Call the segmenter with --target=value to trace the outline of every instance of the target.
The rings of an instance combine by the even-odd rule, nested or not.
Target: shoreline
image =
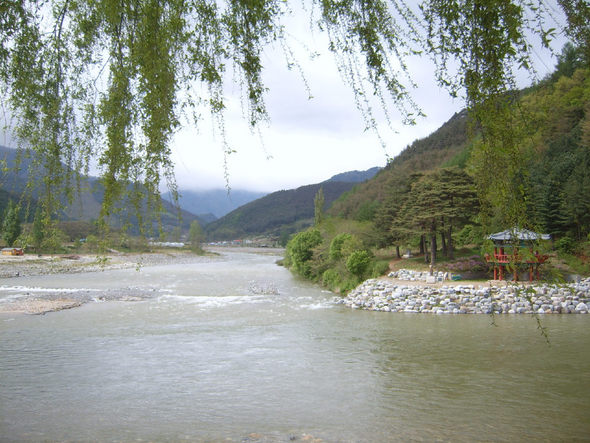
[[[61,290],[33,291],[28,288],[23,288],[24,294],[18,294],[20,287],[15,284],[20,278],[69,274],[90,273],[113,270],[132,269],[140,270],[144,267],[173,264],[186,264],[213,260],[218,254],[209,251],[204,255],[199,255],[186,251],[160,251],[145,253],[110,253],[104,256],[93,254],[36,255],[14,256],[0,256],[0,285],[6,290],[11,290],[17,294],[0,299],[0,314],[21,314],[42,315],[47,313],[76,308],[94,301],[139,301],[153,297],[153,293],[137,289],[121,288],[114,290],[97,292],[92,290],[78,291],[69,291],[67,287]]]
[[[422,281],[410,281],[389,277],[367,280],[358,286],[339,302],[350,308],[385,312],[439,314],[588,314],[590,309],[590,277],[577,283],[561,284],[553,284],[540,282],[513,284],[509,282],[489,281],[485,284],[475,284],[464,281],[443,281],[429,284]]]
[[[115,251],[100,257],[95,254],[60,254],[50,255],[0,256],[0,288],[17,293],[4,297],[0,297],[0,314],[21,314],[42,315],[47,313],[76,308],[91,302],[102,301],[120,301],[131,302],[145,300],[154,297],[153,292],[135,288],[121,288],[97,292],[93,290],[71,291],[66,288],[59,290],[43,290],[37,291],[22,287],[23,294],[18,293],[21,288],[15,284],[20,278],[69,274],[90,273],[113,270],[134,269],[140,271],[143,267],[167,265],[202,263],[218,259],[226,252],[247,253],[271,255],[282,255],[284,248],[227,247],[206,246],[204,256],[185,250],[169,250],[141,253],[120,253]]]

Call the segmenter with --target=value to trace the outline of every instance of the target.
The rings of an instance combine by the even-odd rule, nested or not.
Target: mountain
[[[362,220],[371,219],[377,207],[384,201],[391,189],[404,184],[412,174],[427,171],[443,166],[457,165],[462,166],[468,157],[468,118],[466,110],[455,114],[438,129],[428,136],[417,140],[407,147],[372,178],[360,184],[337,200],[328,211],[331,215],[347,218]]]
[[[314,217],[314,198],[320,188],[323,188],[325,204],[329,205],[344,192],[349,190],[356,184],[351,182],[324,182],[324,183],[309,185],[290,190],[277,191],[243,206],[206,226],[205,230],[209,239],[214,240],[225,240],[241,238],[245,236],[266,235],[278,236],[284,233],[291,233],[311,225]]]
[[[179,191],[179,202],[180,207],[211,222],[218,218],[222,217],[228,213],[247,203],[262,197],[268,193],[241,190],[233,190],[221,189],[203,190],[197,191],[184,189]],[[166,193],[162,197],[168,201],[172,201],[170,194]]]
[[[382,168],[380,167],[374,167],[364,171],[357,171],[359,170],[350,171],[334,175],[326,181],[347,182],[359,183],[370,179],[376,175]]]
[[[303,186],[296,189],[278,191],[265,196],[240,207],[207,226],[206,230],[208,237],[212,240],[225,240],[234,239],[246,236],[265,235],[279,236],[289,234],[309,226],[313,223],[314,213],[314,199],[319,189],[323,188],[325,207],[329,207],[336,199],[344,193],[351,190],[359,182],[373,176],[380,168],[376,167],[366,171],[353,171],[336,175],[321,183]]]
[[[19,158],[17,150],[0,145],[0,161],[5,166],[2,170],[0,177],[0,210],[9,198],[18,201],[24,193],[29,182],[29,175],[33,163],[29,154],[25,153]],[[62,200],[64,207],[59,218],[64,221],[91,221],[99,218],[104,193],[104,189],[98,177],[89,176],[80,178],[80,182],[73,185],[78,188],[74,193],[72,202],[65,205],[65,196]],[[169,202],[163,199],[162,203],[163,211],[161,215],[162,227],[165,232],[170,232],[179,226],[184,231],[188,231],[191,221],[196,220],[203,225],[209,222],[212,218],[197,216],[186,210],[180,209],[181,221],[180,226],[178,221],[179,209]],[[113,227],[120,227],[128,221],[132,224],[131,232],[138,233],[137,222],[132,210],[123,202],[120,206],[120,214],[113,219]],[[32,199],[33,213],[36,205],[35,200],[38,196],[38,192],[32,192]],[[15,170],[15,164],[19,164],[19,169]],[[43,173],[35,173],[39,176]]]

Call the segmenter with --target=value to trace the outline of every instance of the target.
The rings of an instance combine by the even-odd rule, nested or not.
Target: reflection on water
[[[366,442],[424,440],[462,441],[585,440],[590,433],[587,413],[590,409],[590,385],[588,380],[590,332],[588,316],[549,316],[542,321],[550,330],[551,346],[546,345],[530,316],[497,317],[495,328],[487,316],[426,316],[353,311],[332,303],[332,295],[296,278],[274,263],[277,257],[234,253],[217,260],[191,265],[172,265],[124,271],[11,280],[11,284],[29,287],[85,288],[98,291],[127,286],[154,293],[152,298],[139,302],[92,303],[74,310],[39,316],[0,315],[0,440],[159,440],[236,441],[251,440],[284,441],[311,435],[327,441],[359,441]]]

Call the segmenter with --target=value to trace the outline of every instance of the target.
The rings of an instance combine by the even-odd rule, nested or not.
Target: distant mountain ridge
[[[376,175],[382,168],[380,167],[374,167],[364,171],[359,171],[357,170],[345,172],[333,176],[326,181],[350,182],[357,183],[363,182],[370,179]]]
[[[279,236],[292,233],[311,225],[314,217],[314,198],[321,187],[323,190],[326,210],[338,197],[350,190],[360,182],[367,180],[375,175],[382,168],[376,167],[365,171],[352,171],[336,175],[324,182],[300,187],[295,189],[278,191],[267,195],[238,208],[207,226],[206,231],[211,240],[229,240],[249,236],[264,235]]]
[[[417,139],[405,148],[371,179],[360,184],[348,193],[337,200],[328,211],[330,215],[359,220],[370,218],[372,212],[387,198],[391,189],[406,185],[409,176],[414,173],[423,172],[444,166],[456,165],[462,167],[468,156],[468,116],[467,111],[463,110],[456,113],[431,134],[421,139]]]
[[[211,222],[218,218],[222,217],[233,210],[241,206],[266,195],[268,193],[242,190],[233,190],[222,189],[200,190],[193,190],[181,189],[179,192],[179,202],[180,207],[190,212],[208,220],[207,223]],[[169,201],[173,201],[169,193],[164,193],[163,198]]]
[[[60,216],[61,221],[91,221],[99,218],[104,192],[104,188],[97,177],[89,176],[80,178],[80,192],[74,192],[74,198],[71,204],[66,205]],[[0,161],[4,164],[0,176],[0,209],[2,210],[8,199],[19,201],[27,185],[29,172],[32,161],[26,155],[21,157],[18,171],[14,170],[17,160],[17,150],[0,145]],[[178,220],[179,209],[169,202],[162,199],[163,212],[161,215],[164,232],[170,232],[179,225]],[[198,216],[188,211],[181,209],[180,211],[182,220],[181,229],[187,231],[191,221],[198,220],[200,224],[206,224],[209,220],[205,217]],[[132,222],[134,218],[130,210],[123,208],[121,219],[129,216]],[[31,196],[35,200],[36,194]],[[33,201],[33,207],[37,204]]]

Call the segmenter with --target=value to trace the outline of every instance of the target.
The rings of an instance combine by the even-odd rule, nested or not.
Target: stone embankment
[[[587,314],[590,307],[590,278],[586,278],[577,283],[559,285],[542,283],[531,285],[510,284],[505,282],[500,285],[489,284],[485,285],[461,284],[414,285],[392,280],[375,279],[367,280],[347,295],[340,303],[352,308],[377,311],[392,312],[447,314],[489,314],[493,313],[520,314],[557,314],[576,313]],[[404,271],[400,275],[412,275]]]

